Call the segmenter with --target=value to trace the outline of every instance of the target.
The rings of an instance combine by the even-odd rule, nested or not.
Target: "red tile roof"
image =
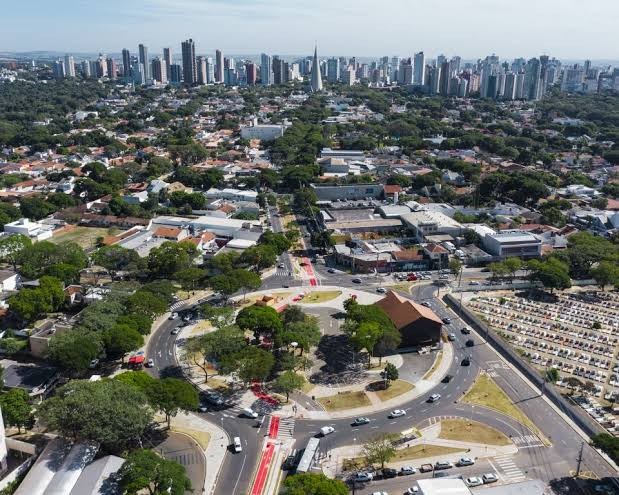
[[[441,320],[431,309],[427,308],[399,295],[390,290],[385,297],[375,304],[382,308],[387,314],[395,326],[399,329],[401,329],[422,318],[428,319],[436,323],[442,324]]]

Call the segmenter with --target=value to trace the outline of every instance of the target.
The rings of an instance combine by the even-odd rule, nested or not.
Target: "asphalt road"
[[[194,492],[200,492],[204,482],[205,472],[205,460],[202,451],[197,443],[191,438],[186,435],[177,433],[171,432],[163,443],[159,444],[156,449],[167,459],[176,461],[185,467],[187,475],[191,481]],[[185,493],[194,493],[190,491]]]
[[[370,415],[371,424],[358,428],[352,428],[349,420],[321,421],[297,419],[294,432],[297,449],[303,448],[311,436],[315,435],[322,426],[331,425],[336,431],[321,441],[321,449],[326,455],[334,447],[363,443],[379,431],[399,432],[435,416],[464,416],[490,425],[518,440],[530,438],[532,434],[527,428],[509,418],[479,407],[475,408],[457,403],[457,399],[470,387],[480,369],[485,368],[510,397],[537,425],[552,442],[552,447],[543,447],[536,441],[519,444],[520,449],[513,461],[526,476],[547,481],[569,475],[575,469],[582,440],[545,401],[505,364],[489,345],[484,344],[480,336],[473,334],[476,345],[472,348],[464,348],[464,341],[471,337],[461,335],[459,330],[464,324],[435,298],[436,285],[421,285],[412,292],[416,301],[430,300],[433,310],[440,316],[450,316],[454,322],[450,325],[456,335],[455,357],[449,372],[455,376],[449,384],[438,384],[432,392],[443,396],[437,403],[428,404],[423,396],[400,406],[408,412],[405,417],[393,420],[387,417],[388,410]],[[202,417],[223,427],[230,438],[238,436],[243,440],[243,452],[238,454],[227,453],[215,492],[218,495],[245,493],[249,488],[259,456],[266,425],[257,429],[255,421],[238,417],[238,411],[233,407],[226,410],[201,413]],[[155,365],[150,371],[154,376],[181,376],[174,354],[175,337],[170,330],[182,324],[177,320],[165,322],[150,339],[146,357],[154,359]],[[330,274],[325,266],[316,263],[315,268],[322,284],[363,289],[381,284],[378,277],[367,277],[362,286],[353,283],[351,275],[341,272]],[[592,448],[584,444],[582,470],[594,471],[600,477],[617,475]],[[266,280],[262,288],[302,285],[287,275],[293,270],[286,252],[278,261],[285,264],[285,268]],[[270,215],[274,230],[281,229],[280,218]],[[464,356],[471,356],[471,366],[460,366]]]

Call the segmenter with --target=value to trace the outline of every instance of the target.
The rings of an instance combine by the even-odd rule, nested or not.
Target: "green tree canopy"
[[[21,432],[21,428],[26,427],[30,427],[34,422],[32,410],[28,393],[24,390],[20,389],[12,389],[8,391],[0,394],[0,406],[2,411],[2,415],[5,425],[14,426],[18,428],[18,432]]]
[[[287,477],[284,483],[282,493],[284,495],[347,495],[349,492],[347,485],[342,481],[328,478],[323,474],[311,473],[300,473]]]
[[[55,334],[50,341],[47,357],[52,361],[70,374],[79,374],[87,370],[92,360],[99,357],[103,349],[103,345],[100,334],[76,329],[74,330],[68,330]]]
[[[130,453],[119,472],[119,484],[127,495],[138,495],[146,492],[152,495],[168,494],[173,495],[182,495],[192,489],[190,480],[187,476],[185,467],[175,461],[164,459],[152,450],[140,449]]]

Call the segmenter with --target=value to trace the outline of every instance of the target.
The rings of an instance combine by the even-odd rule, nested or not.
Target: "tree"
[[[454,276],[458,277],[463,267],[462,262],[456,258],[454,258],[449,261],[449,269]]]
[[[213,327],[214,327],[218,330],[233,325],[235,320],[235,311],[233,307],[227,306],[218,307],[205,303],[200,308],[200,310],[205,319],[209,321]]]
[[[145,315],[151,318],[155,318],[166,312],[168,308],[168,304],[164,299],[149,291],[145,290],[139,290],[129,297],[126,304],[127,310],[131,313]]]
[[[238,352],[223,357],[221,365],[224,372],[230,373],[235,372],[240,380],[246,384],[248,384],[255,380],[264,381],[269,375],[275,363],[275,359],[272,353],[260,348],[253,346],[248,346]]]
[[[185,348],[185,359],[191,362],[197,366],[204,372],[205,378],[205,384],[208,380],[209,363],[217,362],[221,363],[245,348],[247,344],[242,331],[237,326],[229,326],[210,333],[188,339]]]
[[[120,271],[129,271],[137,269],[140,261],[140,257],[136,251],[132,249],[128,249],[117,245],[113,245],[109,246],[103,246],[93,253],[91,257],[92,261],[97,265],[101,266],[109,271],[113,274]]]
[[[245,249],[239,258],[239,263],[252,267],[257,271],[273,266],[277,260],[277,253],[274,247],[270,245],[256,245]]]
[[[5,424],[17,427],[20,434],[22,427],[30,427],[34,422],[32,411],[32,406],[30,405],[28,393],[24,390],[20,389],[12,389],[0,395],[0,406],[2,410],[2,416]]]
[[[286,403],[289,399],[289,394],[302,388],[306,380],[302,376],[292,371],[285,371],[275,380],[274,385],[275,390],[286,395]]]
[[[259,335],[265,335],[272,336],[282,331],[282,324],[278,313],[274,308],[266,306],[259,306],[253,305],[242,309],[238,314],[236,318],[236,323],[241,329],[253,331],[257,339]]]
[[[369,356],[368,363],[368,367],[370,366],[374,348],[382,336],[383,331],[377,322],[363,322],[358,325],[355,330],[351,333],[350,340],[355,349],[359,351],[363,349],[367,350]]]
[[[191,267],[180,270],[174,274],[174,278],[179,281],[184,289],[189,290],[194,290],[201,285],[201,281],[204,279],[206,274],[205,271],[196,267]]]
[[[15,234],[4,237],[0,239],[0,261],[11,264],[14,270],[16,271],[22,252],[33,245],[29,237],[21,234]]]
[[[54,312],[60,308],[64,302],[64,297],[63,285],[61,281],[54,277],[44,276],[39,279],[39,285],[34,288],[29,288],[23,289],[9,298],[9,305],[11,310],[24,320],[29,322],[34,320],[43,314]]]
[[[591,439],[591,443],[594,447],[599,449],[606,453],[615,463],[619,462],[619,438],[606,433],[595,434]]]
[[[107,356],[113,358],[119,358],[123,361],[126,353],[139,349],[144,343],[144,339],[137,329],[126,324],[118,324],[102,332],[102,340],[105,346]]]
[[[327,478],[324,474],[310,473],[301,473],[286,477],[283,487],[282,495],[347,495],[349,492],[347,485],[343,482],[339,480]]]
[[[381,433],[373,438],[363,446],[363,455],[369,465],[380,463],[382,469],[384,468],[384,464],[394,458],[396,451],[394,443],[399,437],[399,434],[389,433]]]
[[[399,330],[392,325],[384,328],[381,336],[374,349],[374,354],[379,356],[379,366],[382,365],[382,358],[396,350],[400,344],[402,339],[402,336]]]
[[[152,249],[149,254],[148,259],[148,267],[154,275],[163,278],[171,278],[173,274],[181,270],[191,267],[193,260],[197,254],[197,249],[191,242],[185,241],[178,242],[166,241],[159,246]]]
[[[317,321],[315,317],[306,316],[303,321],[297,321],[289,323],[281,334],[281,343],[278,341],[278,348],[280,344],[289,345],[293,342],[296,342],[301,350],[302,355],[304,351],[308,352],[312,346],[317,345],[321,338],[321,332]]]
[[[192,385],[186,381],[174,378],[165,378],[160,380],[154,380],[152,384],[147,391],[147,396],[152,406],[163,413],[166,418],[167,428],[170,429],[171,416],[175,416],[181,410],[189,411],[194,410],[198,407],[199,403],[198,393]]]
[[[305,321],[306,315],[302,308],[297,305],[288,305],[281,314],[281,317],[283,321],[284,325],[295,322],[300,322]]]
[[[523,263],[521,259],[516,257],[509,257],[503,261],[503,266],[506,272],[509,273],[511,282],[515,277],[517,272],[522,269]]]
[[[245,295],[248,290],[256,290],[261,287],[262,282],[261,278],[257,273],[242,269],[234,269],[227,275],[234,280],[236,284],[243,293],[243,300],[245,300]]]
[[[118,380],[104,380],[93,382],[82,380],[74,380],[58,389],[55,395],[42,403],[37,412],[40,419],[49,429],[58,431],[64,436],[76,440],[87,440],[99,442],[106,451],[120,452],[129,444],[138,441],[153,418],[152,411],[147,404],[147,397],[133,386]]]
[[[571,287],[571,280],[568,271],[567,265],[555,258],[551,257],[544,261],[532,260],[529,263],[529,267],[531,271],[530,278],[541,282],[545,288],[551,289],[551,292],[557,289],[563,289]]]
[[[489,271],[492,273],[492,280],[498,280],[502,279],[508,274],[508,270],[503,262],[496,262],[494,263],[490,263],[488,266]]]
[[[217,292],[224,296],[226,299],[233,294],[237,292],[240,288],[236,279],[234,279],[224,274],[216,275],[210,278],[208,282],[213,291]]]
[[[191,480],[187,477],[185,467],[175,461],[164,459],[152,450],[140,449],[130,453],[119,472],[119,483],[125,494],[138,495],[147,490],[150,495],[168,494],[173,495],[182,495],[187,491],[192,491]]]
[[[384,370],[384,377],[387,383],[387,386],[389,386],[391,382],[396,380],[399,378],[399,374],[398,370],[394,364],[392,363],[387,363]]]
[[[560,377],[558,370],[555,368],[550,368],[546,370],[545,377],[548,381],[552,383],[557,383],[555,382],[559,381]]]
[[[606,286],[611,285],[616,287],[619,286],[619,266],[615,263],[606,261],[602,261],[595,267],[590,270],[590,274],[596,281],[601,289],[604,290]]]
[[[465,229],[463,234],[465,241],[467,245],[473,244],[477,245],[481,243],[481,238],[479,234],[473,230],[471,229]]]
[[[87,370],[92,360],[99,357],[103,349],[103,346],[100,335],[96,333],[76,329],[74,330],[67,330],[56,334],[50,339],[47,357],[53,362],[72,375],[77,375]]]

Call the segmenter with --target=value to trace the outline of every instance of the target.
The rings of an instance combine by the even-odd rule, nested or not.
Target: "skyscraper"
[[[81,68],[81,72],[83,77],[86,78],[90,78],[91,76],[90,66],[90,62],[86,60],[85,60],[80,63]]]
[[[224,58],[223,53],[220,49],[216,50],[215,63],[214,72],[215,70],[215,82],[220,83],[224,83]]]
[[[207,84],[208,79],[207,78],[207,65],[205,57],[199,56],[197,59],[197,80],[198,84],[203,85]]]
[[[310,90],[313,92],[317,92],[322,91],[323,87],[320,66],[317,53],[317,46],[315,46],[315,50],[313,58],[312,67],[310,86]]]
[[[130,52],[128,49],[124,48],[122,52],[123,73],[125,80],[129,80],[130,76],[131,68],[131,59]]]
[[[152,61],[152,69],[153,79],[158,82],[164,85],[167,84],[168,79],[167,76],[167,65],[165,59],[161,57],[158,57]]]
[[[327,81],[332,84],[337,83],[340,77],[340,68],[339,59],[335,58],[332,58],[327,60]]]
[[[170,73],[172,62],[171,48],[167,47],[163,49],[163,60],[164,60],[166,64],[167,74],[167,78],[170,79]]]
[[[182,55],[183,75],[184,83],[188,85],[195,85],[197,82],[197,72],[195,52],[195,42],[191,39],[182,42]]]
[[[117,76],[117,65],[115,61],[111,57],[106,59],[107,73],[106,72],[107,77],[111,80],[116,80]]]
[[[260,71],[261,83],[263,86],[267,86],[271,85],[273,80],[272,65],[272,60],[271,56],[263,53],[261,56],[261,64]]]
[[[247,85],[248,85],[252,86],[256,84],[257,80],[257,68],[255,63],[251,62],[250,62],[246,64],[246,71]]]
[[[150,65],[148,59],[148,49],[144,44],[139,44],[139,61],[143,66],[145,82],[152,79],[150,69]]]
[[[64,67],[65,77],[75,77],[75,65],[73,56],[69,55],[65,55],[64,60]]]
[[[206,61],[207,83],[212,85],[215,81],[215,66],[212,58],[211,57],[207,57]]]
[[[53,65],[53,74],[55,78],[60,79],[64,78],[65,76],[65,65],[63,60],[59,59],[60,60],[55,61]]]
[[[423,51],[415,54],[414,57],[414,67],[413,84],[420,86],[424,84],[425,76],[425,56]]]
[[[171,77],[170,82],[174,84],[180,84],[182,81],[182,69],[180,65],[178,64],[172,64],[170,71]]]

